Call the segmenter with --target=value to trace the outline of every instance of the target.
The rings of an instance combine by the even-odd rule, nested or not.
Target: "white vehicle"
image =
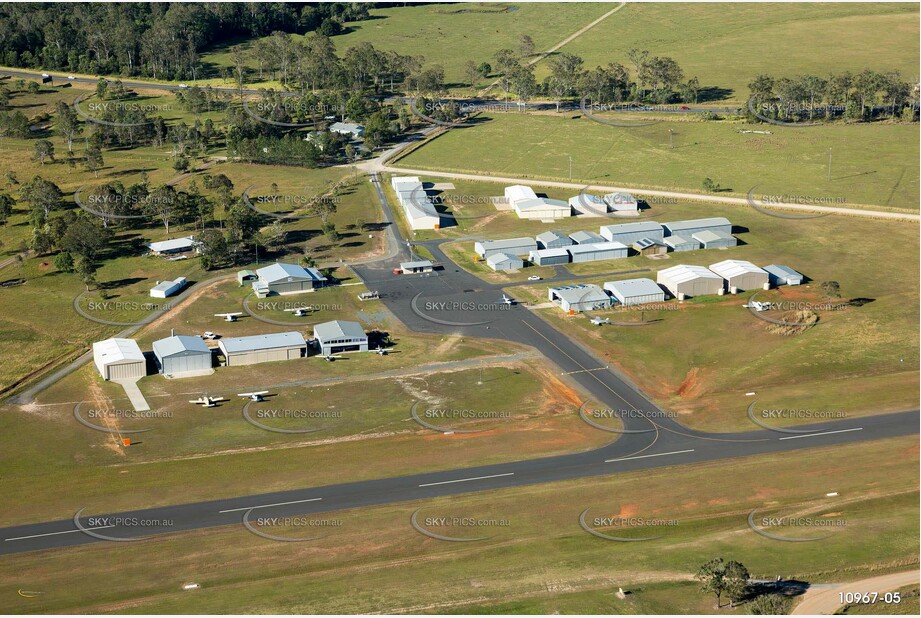
[[[75,78],[75,76],[73,75],[68,75],[67,78],[69,80],[74,80]]]
[[[266,390],[261,391],[244,393],[238,393],[239,397],[249,398],[253,402],[260,402],[264,401],[263,396],[270,392]]]
[[[598,326],[610,323],[610,319],[606,318],[600,318],[594,317],[596,318],[591,318],[590,322],[594,325]]]
[[[234,312],[232,313],[213,314],[216,317],[222,317],[225,321],[230,322],[235,322],[238,316],[244,315],[242,312]]]
[[[41,77],[46,78],[50,77],[50,75],[46,73],[42,73],[41,76]]]
[[[540,281],[542,278],[539,276],[533,275],[528,277],[528,281]]]
[[[773,303],[767,302],[752,301],[742,306],[745,308],[754,309],[759,312],[766,311],[772,308]]]
[[[205,331],[202,335],[202,339],[214,340],[218,338],[217,334],[211,331]]]
[[[177,85],[179,88],[184,89],[188,88],[187,84],[181,83]]]
[[[513,298],[506,296],[508,295],[503,294],[502,298],[498,302],[501,304],[505,304],[510,306],[515,304],[515,300]]]

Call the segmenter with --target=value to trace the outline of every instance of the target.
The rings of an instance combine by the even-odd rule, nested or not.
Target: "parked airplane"
[[[213,314],[217,317],[222,317],[225,321],[232,322],[236,321],[237,317],[244,314],[241,312],[232,312],[234,313],[229,313]]]
[[[504,294],[499,302],[502,304],[511,305],[509,306],[514,305],[516,301],[512,298]]]
[[[768,310],[772,308],[773,303],[767,302],[761,302],[752,300],[748,303],[742,306],[746,308],[753,309],[759,312]]]
[[[375,351],[378,355],[382,356],[387,355],[389,351],[394,348],[384,348],[380,347],[380,348],[375,349]]]
[[[590,319],[591,323],[594,325],[598,326],[610,323],[610,319],[606,318],[599,318],[595,317]]]
[[[329,362],[333,362],[336,359],[343,358],[342,356],[329,354],[324,356],[324,359]]]
[[[189,402],[197,405],[201,405],[206,408],[215,407],[216,403],[227,400],[223,397],[215,397],[204,395],[194,400],[189,400]]]
[[[239,393],[237,396],[247,398],[254,402],[260,402],[264,400],[263,396],[270,392],[266,390],[254,392],[244,393]]]
[[[314,310],[314,307],[301,307],[283,310],[287,312],[292,312],[298,317],[303,317],[307,316],[309,312]]]

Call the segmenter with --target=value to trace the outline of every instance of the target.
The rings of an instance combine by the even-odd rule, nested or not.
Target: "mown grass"
[[[237,611],[316,613],[451,613],[530,612],[555,613],[710,613],[714,597],[700,592],[690,578],[697,566],[716,556],[742,561],[756,578],[774,578],[777,574],[813,583],[853,581],[863,576],[903,570],[917,565],[917,445],[914,436],[873,442],[609,476],[312,516],[312,520],[338,520],[341,525],[318,530],[294,526],[264,528],[287,536],[324,536],[310,543],[276,543],[250,534],[240,526],[172,535],[137,544],[95,544],[72,549],[8,556],[0,570],[11,586],[49,592],[35,600],[11,596],[5,607],[12,612],[74,612],[183,613]],[[758,536],[746,526],[748,512],[768,505],[785,513],[800,512],[844,519],[848,523],[822,542],[781,543]],[[591,518],[611,516],[676,519],[679,525],[659,530],[659,541],[614,544],[581,531],[577,517],[587,507]],[[432,528],[436,532],[464,536],[491,536],[487,541],[448,544],[421,536],[409,524],[410,514],[420,508],[420,522],[427,517],[472,517],[509,522],[508,526]],[[179,587],[188,581],[202,584],[199,591],[184,592]],[[623,602],[612,595],[620,587],[631,593]],[[830,489],[839,492],[839,498],[823,497]],[[723,613],[748,613],[743,606]]]
[[[576,119],[533,114],[493,114],[490,122],[448,132],[394,163],[400,167],[516,177],[568,181],[569,157],[573,159],[571,182],[703,193],[702,182],[707,176],[722,187],[721,195],[745,197],[750,190],[757,201],[769,196],[804,196],[795,198],[838,207],[870,205],[918,211],[919,171],[910,162],[918,159],[918,124],[838,124],[807,128],[754,126],[740,121],[678,121],[665,119],[654,125],[627,128],[606,126],[581,115]],[[739,133],[743,129],[771,130],[769,135]],[[832,174],[829,180],[828,165],[830,148],[832,152]],[[673,131],[674,147],[670,147],[669,131]]]

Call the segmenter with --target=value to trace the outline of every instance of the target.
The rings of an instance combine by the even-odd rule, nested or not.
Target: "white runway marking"
[[[606,463],[638,459],[654,457],[693,452],[695,450],[693,449],[684,450],[671,452],[637,456],[605,460],[605,464]]]
[[[19,537],[8,538],[4,541],[13,541],[57,535],[79,532],[82,530],[75,529],[56,532],[32,535]],[[108,525],[104,526],[101,526],[89,528],[84,528],[87,530],[95,530],[115,527],[115,525]]]
[[[279,503],[263,505],[259,505],[248,507],[244,507],[232,509],[222,510],[218,513],[225,513],[239,511],[244,511],[259,508],[266,508],[270,507],[294,504],[318,501],[322,500],[322,498],[314,498],[302,500]]]
[[[858,431],[862,430],[864,428],[851,428],[853,429],[848,429],[815,433],[811,434],[798,435],[779,438],[779,440],[785,440],[802,438],[818,436],[834,434],[847,432]]]
[[[515,474],[513,473],[504,473],[502,474],[491,475],[485,476],[475,477],[460,479],[445,481],[422,484],[418,485],[419,487],[423,487],[446,484],[463,482],[486,479],[499,477],[510,476]]]

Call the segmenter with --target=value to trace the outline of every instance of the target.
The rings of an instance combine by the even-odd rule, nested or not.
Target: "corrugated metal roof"
[[[153,350],[158,357],[162,358],[170,356],[174,354],[185,352],[197,352],[210,353],[209,349],[200,336],[194,336],[178,335],[154,341],[152,345]]]
[[[612,234],[632,233],[641,232],[662,232],[662,225],[653,221],[649,221],[647,222],[637,222],[614,225],[602,226],[601,231],[606,229]]]
[[[171,281],[165,281],[161,282],[152,288],[151,291],[167,292],[173,289],[178,286],[184,286],[187,282],[185,277],[180,277],[175,280]]]
[[[536,236],[536,240],[542,242],[546,244],[550,242],[561,241],[571,243],[572,239],[565,235],[561,233],[553,231],[546,231]]]
[[[515,248],[525,246],[532,246],[536,248],[536,242],[533,238],[527,237],[520,237],[493,241],[489,240],[480,241],[477,243],[485,250],[500,250],[506,248]]]
[[[723,278],[705,267],[694,265],[686,265],[682,264],[659,271],[658,276],[667,278],[676,283],[681,283],[698,278],[719,279]]]
[[[236,353],[277,348],[298,347],[306,347],[306,341],[301,333],[292,331],[287,332],[229,338],[219,340],[219,347],[226,353]]]
[[[495,253],[489,256],[486,260],[488,265],[494,265],[504,261],[512,261],[523,262],[520,258],[510,255],[506,253],[498,252],[500,253]]]
[[[772,264],[762,268],[770,274],[780,278],[786,279],[790,278],[803,280],[804,276],[800,273],[787,266],[783,265]]]
[[[185,237],[151,243],[147,245],[152,251],[159,252],[193,248],[196,243],[193,237]]]
[[[667,245],[673,247],[673,248],[679,245],[690,244],[699,245],[699,241],[695,239],[689,238],[683,236],[677,235],[671,235],[671,236],[664,238],[663,242]]]
[[[585,231],[578,231],[569,235],[570,239],[579,244],[604,242],[606,240],[601,236],[593,232]]]
[[[730,221],[724,217],[715,217],[711,218],[706,218],[662,223],[662,225],[672,232],[703,227],[711,227],[731,225]]]
[[[433,267],[433,263],[428,260],[419,260],[421,261],[401,262],[400,265],[401,269],[408,270],[419,268],[429,268]]]
[[[103,364],[107,364],[128,361],[144,361],[145,358],[136,341],[132,339],[120,338],[110,338],[93,344],[93,350],[94,358],[101,360]]]
[[[610,300],[607,294],[598,286],[594,284],[579,284],[577,285],[551,288],[555,295],[560,298],[571,304],[575,303],[605,301]]]
[[[633,247],[639,250],[645,249],[651,246],[659,245],[660,243],[652,239],[648,238],[641,238],[633,243]]]
[[[315,281],[324,281],[327,279],[316,270],[312,268],[308,269],[296,264],[282,263],[276,263],[271,265],[257,270],[256,273],[261,280],[267,283],[284,282],[290,277],[292,278],[309,279]]]
[[[504,195],[510,202],[528,199],[535,199],[537,198],[536,194],[531,187],[523,185],[514,185],[505,188]]]
[[[603,242],[575,245],[566,248],[570,253],[585,253],[603,251],[622,250],[626,250],[627,246],[622,243],[615,241],[601,241]]]
[[[314,326],[314,337],[321,342],[334,339],[349,338],[353,339],[358,338],[365,338],[366,334],[360,323],[352,321],[335,320],[318,324]]]
[[[530,256],[545,258],[546,257],[561,257],[565,256],[568,257],[568,247],[561,247],[557,248],[531,250]]]
[[[766,274],[766,271],[748,261],[738,260],[725,260],[708,266],[710,270],[726,279],[748,273],[761,273]]]
[[[636,278],[624,280],[605,282],[604,289],[614,292],[615,290],[622,296],[626,298],[628,297],[664,294],[664,293],[657,283],[647,278]]]
[[[711,242],[719,240],[735,239],[731,234],[718,230],[705,230],[703,231],[692,234],[692,238],[703,243]]]

